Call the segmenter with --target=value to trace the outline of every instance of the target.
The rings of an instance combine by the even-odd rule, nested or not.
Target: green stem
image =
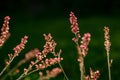
[[[69,80],[62,66],[60,62],[58,60],[58,63],[60,67],[61,68],[63,73],[66,80]],[[50,52],[56,57],[55,53],[55,49],[54,48],[53,52]],[[60,52],[57,56],[60,58]]]
[[[66,79],[67,80],[69,80],[63,68],[60,63],[59,61],[58,63],[59,65],[62,70],[63,73]]]
[[[16,79],[19,80],[20,80],[26,76],[31,74],[39,70],[37,69],[34,70],[26,74],[23,73],[19,78]]]
[[[0,77],[4,72],[8,67],[9,65],[10,64],[6,65],[2,71],[1,70]]]
[[[24,59],[22,60],[13,68],[7,73],[5,73],[7,74],[3,76],[0,80],[5,80],[7,76],[11,74],[20,66],[27,61],[25,60],[27,59]]]
[[[25,76],[24,72],[20,77],[15,80],[19,80],[21,79]]]
[[[11,61],[10,59],[9,64],[8,63],[0,73],[0,77],[9,66],[14,59],[15,57],[14,55],[12,59],[11,57]]]
[[[34,72],[33,71],[36,72],[34,71],[36,70],[31,71],[31,72],[29,72],[29,71],[31,70],[29,66],[28,69],[27,73],[28,71],[29,73],[25,74],[25,73],[22,74],[16,79],[19,80],[26,76],[27,75],[31,74],[32,73]],[[31,66],[33,66],[39,62],[39,60],[36,60],[34,65]]]
[[[29,75],[37,71],[39,71],[39,69],[36,69],[32,71],[27,74],[28,75]]]
[[[109,80],[111,80],[111,76],[110,65],[109,54],[108,50],[107,53],[107,57],[108,69]]]

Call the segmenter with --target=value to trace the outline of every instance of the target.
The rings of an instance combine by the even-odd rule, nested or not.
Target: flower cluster
[[[72,33],[76,34],[79,33],[79,29],[76,16],[75,16],[73,12],[70,13],[70,17],[71,29]]]
[[[61,49],[57,54],[55,51],[56,44],[54,40],[52,38],[51,34],[46,35],[45,33],[44,35],[43,35],[46,42],[42,51],[40,52],[38,49],[37,52],[35,55],[36,59],[35,61],[31,61],[31,63],[30,63],[28,68],[24,68],[24,74],[23,74],[17,79],[19,80],[25,76],[26,75],[33,73],[33,72],[45,69],[50,66],[54,65],[58,63],[62,60],[64,59],[60,57],[61,51]],[[49,58],[47,58],[47,54],[50,53],[54,54],[53,55],[53,57]]]
[[[2,27],[1,30],[0,43],[0,47],[3,46],[3,45],[8,38],[10,37],[9,28],[9,22],[10,18],[11,17],[7,16],[4,18],[4,22]]]
[[[11,63],[13,59],[17,56],[18,56],[19,53],[24,49],[25,45],[27,42],[27,40],[28,36],[24,36],[21,40],[21,43],[14,48],[13,47],[14,53],[15,54],[10,53],[12,54],[8,54],[9,58],[9,59],[10,60],[5,63],[7,64]]]
[[[39,49],[38,48],[34,48],[36,49],[31,50],[25,54],[25,60],[27,61],[35,57],[35,55],[39,53]]]
[[[25,54],[25,58],[21,60],[11,69],[5,74],[7,75],[4,75],[1,79],[1,80],[5,80],[6,78],[7,77],[12,75],[13,76],[14,76],[20,72],[19,67],[24,64],[28,61],[34,58],[35,56],[38,52],[39,51],[38,48],[34,48],[36,49],[31,50]]]
[[[39,72],[40,78],[40,80],[49,80],[50,78],[54,78],[55,77],[63,71],[59,68],[53,68],[51,71],[47,70],[46,71],[46,75],[44,77],[43,72]]]
[[[55,64],[61,61],[62,60],[64,59],[61,58],[51,58],[49,59],[45,59],[43,62],[42,60],[40,64],[36,64],[35,67],[36,65],[36,69],[40,69],[41,70],[47,68],[47,67]],[[31,63],[31,66],[35,64]]]
[[[15,58],[17,56],[18,56],[19,53],[24,49],[25,45],[27,42],[27,40],[28,36],[24,36],[21,40],[21,43],[14,48],[13,47],[14,53],[15,54],[10,53],[12,54],[8,54],[9,58],[9,59],[10,60],[5,63],[7,64],[11,63],[11,60]]]
[[[14,76],[21,71],[18,69],[20,66],[28,61],[30,62],[30,63],[26,69],[25,67],[23,73],[15,80],[20,80],[25,77],[25,76],[35,72],[39,72],[39,76],[40,75],[38,80],[49,80],[51,78],[55,77],[62,72],[63,72],[64,76],[66,80],[69,80],[66,75],[60,63],[63,59],[60,55],[61,55],[62,51],[60,48],[59,52],[56,52],[56,47],[57,43],[54,40],[50,33],[48,35],[44,34],[43,34],[45,42],[45,45],[43,46],[43,50],[41,51],[37,48],[34,49],[25,54],[25,58],[24,58],[17,63],[14,68],[13,68],[7,71],[5,77],[3,74],[6,70],[10,65],[14,59],[15,58],[20,55],[18,54],[24,49],[27,42],[28,36],[24,36],[21,40],[21,43],[17,45],[17,46],[13,48],[14,52],[13,54],[8,54],[9,59],[6,61],[6,65],[0,73],[0,80],[4,80],[7,79],[8,76]],[[77,18],[72,11],[70,14],[70,18],[71,30],[74,35],[76,35],[71,39],[75,42],[78,53],[78,60],[80,72],[81,76],[80,75],[81,80],[97,80],[99,78],[100,74],[99,70],[93,71],[90,67],[90,75],[88,76],[87,77],[85,73],[84,59],[88,52],[88,46],[91,39],[91,37],[90,33],[85,33],[82,38],[79,32],[79,28],[78,25]],[[4,22],[3,25],[1,29],[0,42],[0,47],[4,45],[5,41],[9,38],[10,35],[9,30],[9,22],[10,18],[11,17],[7,16],[4,18]],[[109,28],[105,26],[104,29],[104,36],[105,40],[104,45],[107,52],[108,70],[109,76],[109,80],[111,80],[111,76],[110,67],[112,62],[110,62],[109,57],[109,53],[111,44],[110,39],[109,32]],[[52,69],[51,71],[47,70],[46,69],[51,66],[57,64],[58,64],[60,68],[57,67]],[[43,74],[45,73],[41,71],[46,70],[46,75]],[[81,41],[78,40],[82,39],[81,40]],[[49,55],[50,53],[50,57]],[[2,76],[3,75],[3,78]]]
[[[81,45],[80,46],[83,57],[84,55],[85,57],[88,51],[88,46],[91,38],[89,37],[91,37],[90,33],[85,33],[83,37],[82,38]]]
[[[71,30],[74,35],[75,33],[75,37],[71,39],[77,44],[80,37],[78,24],[77,21],[77,19],[73,12],[71,12],[70,15],[70,20],[69,18],[71,25]]]
[[[88,50],[88,46],[90,41],[90,37],[91,37],[90,33],[85,33],[83,37],[81,38],[82,40],[81,39],[81,44],[79,45],[78,41],[80,37],[78,24],[77,21],[77,19],[73,12],[71,12],[70,15],[71,31],[73,31],[71,32],[75,34],[75,37],[71,39],[78,45],[76,46],[80,46],[81,49],[80,49],[82,53],[83,57],[84,56],[87,54]]]
[[[92,69],[90,69],[90,80],[97,80],[99,78],[100,74],[99,70],[96,70],[94,73]]]
[[[24,49],[25,45],[27,42],[28,36],[24,36],[21,40],[21,43],[18,45],[13,49],[14,51],[14,56],[18,56],[18,55],[21,51],[22,50]]]
[[[15,74],[20,72],[19,71],[18,67],[22,65],[24,63],[32,59],[32,58],[36,58],[36,60],[35,61],[31,61],[31,63],[30,63],[28,68],[24,68],[24,73],[16,79],[19,80],[26,76],[27,75],[32,73],[36,71],[46,69],[46,68],[55,64],[59,63],[60,66],[60,61],[64,59],[60,57],[60,55],[62,51],[60,50],[59,52],[55,52],[55,48],[57,44],[56,43],[53,39],[51,35],[51,34],[46,35],[46,34],[43,35],[45,40],[45,46],[44,44],[43,49],[42,51],[38,51],[40,50],[36,48],[25,54],[25,58],[23,59],[19,62],[18,63],[16,66],[9,71],[8,72],[5,76],[2,76],[4,77],[0,79],[5,79],[6,77],[11,75],[11,73],[16,73],[12,75],[17,75]],[[14,58],[18,56],[21,51],[25,48],[25,44],[27,43],[28,36],[24,36],[21,40],[21,43],[17,45],[17,46],[13,48],[14,52],[13,54],[11,53],[12,54],[8,54],[9,59],[8,60],[7,62],[6,60],[6,65],[2,71],[0,72],[0,76],[2,75],[9,66],[14,59]],[[7,15],[4,19],[4,23],[2,28],[1,30],[0,43],[0,47],[3,46],[4,43],[10,35],[9,30],[9,23],[10,17],[8,16]],[[49,77],[54,77],[61,72],[63,71],[59,68],[55,68],[51,71],[48,71],[47,69],[47,75],[49,75]],[[49,57],[51,58],[47,57],[48,52],[49,54],[50,52],[53,56],[54,57]]]
[[[98,76],[95,75],[99,74],[99,71],[95,72],[90,71],[91,76],[89,76],[91,77],[85,75],[85,69],[84,62],[84,58],[87,54],[88,50],[88,46],[91,39],[91,37],[90,33],[85,33],[81,39],[80,43],[78,42],[80,38],[79,29],[77,21],[77,19],[72,11],[70,14],[70,16],[71,30],[74,35],[75,33],[75,37],[71,39],[76,43],[78,54],[78,59],[81,75],[81,80],[89,80],[90,77],[90,79],[91,80],[97,80]]]
[[[107,57],[108,69],[109,80],[111,80],[111,73],[110,69],[112,62],[112,58],[110,61],[110,54],[109,56],[110,52],[110,47],[111,45],[109,33],[109,28],[105,26],[104,29],[104,36],[105,40],[104,44],[106,51]]]
[[[104,44],[106,51],[108,51],[109,53],[111,44],[110,39],[109,32],[109,28],[105,26],[104,29],[104,33],[105,31],[104,36],[105,40]]]
[[[21,39],[21,43],[14,48],[13,51],[14,49],[14,54],[10,53],[12,54],[8,54],[9,58],[9,59],[10,60],[6,61],[6,65],[2,71],[0,73],[0,77],[9,66],[16,56],[18,56],[18,54],[24,49],[26,42],[27,44],[27,38],[29,37],[25,36]]]
[[[47,34],[43,34],[44,38],[46,42],[44,46],[43,52],[42,50],[43,55],[47,55],[47,53],[52,52],[50,53],[54,53],[55,49],[55,48],[57,44],[56,43],[52,38],[51,34],[45,35]],[[54,54],[54,55],[55,55],[56,54]]]

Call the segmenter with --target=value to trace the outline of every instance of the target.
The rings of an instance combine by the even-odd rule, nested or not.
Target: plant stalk
[[[85,80],[85,72],[84,61],[84,57],[82,55],[81,50],[79,46],[77,46],[78,54],[79,64],[81,75],[81,80]]]
[[[9,61],[9,65],[8,63],[0,73],[0,77],[4,72],[9,66],[14,59],[15,57],[14,55],[13,58]]]
[[[109,52],[107,50],[107,57],[108,69],[109,80],[111,80],[111,76],[110,65],[111,65],[110,62],[109,56]]]
[[[58,63],[60,67],[61,68],[66,80],[69,80],[65,72],[64,71],[64,70],[61,65],[59,61]]]

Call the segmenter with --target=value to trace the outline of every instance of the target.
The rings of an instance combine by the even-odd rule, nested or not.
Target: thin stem
[[[32,71],[27,74],[26,76],[31,74],[37,71],[39,71],[39,69],[36,69]]]
[[[0,73],[0,77],[4,72],[9,66],[14,59],[16,57],[14,56],[10,59],[9,64],[8,63]]]
[[[58,63],[59,65],[62,70],[63,73],[66,79],[67,80],[69,80],[63,68],[60,63],[59,61]]]
[[[82,53],[78,40],[79,42],[79,38],[76,33],[75,36],[77,40],[77,42],[75,42],[77,47],[78,55],[79,67],[81,75],[80,78],[81,80],[85,80],[85,72],[84,59],[84,55],[83,57]]]
[[[1,70],[0,77],[4,72],[8,67],[9,65],[10,64],[6,65],[2,71]]]
[[[82,61],[79,63],[81,74],[81,80],[84,80],[84,72],[85,74],[84,65],[84,61]],[[85,60],[83,58],[80,59]]]
[[[60,62],[58,60],[58,63],[60,67],[61,68],[63,73],[66,80],[69,80],[62,66]],[[50,52],[56,57],[55,52],[55,50],[52,51],[54,52]],[[60,55],[57,56],[60,58]],[[59,54],[60,54],[60,53],[59,52]]]
[[[26,74],[25,73],[22,74],[16,79],[19,80],[26,76],[26,75],[29,75],[30,72],[29,71],[31,70],[30,67],[28,67],[28,71],[27,72],[29,72],[29,73]],[[38,60],[35,61],[34,65],[31,66],[33,66],[39,62]],[[34,70],[33,71],[34,71]],[[31,72],[32,72],[32,71]]]
[[[21,76],[15,80],[19,80],[22,79],[25,75],[25,73],[21,74],[23,75],[19,75]]]
[[[36,69],[26,74],[24,73],[16,80],[20,80],[26,76],[31,74],[39,70],[40,69]]]
[[[26,59],[21,60],[14,68],[13,68],[7,73],[5,73],[7,74],[3,76],[0,80],[5,80],[7,76],[14,72],[16,69],[24,63],[26,62]]]
[[[84,61],[84,57],[82,55],[81,50],[79,46],[77,46],[78,54],[79,64],[81,75],[81,80],[82,80],[86,79],[84,78],[85,76],[85,72]]]
[[[109,80],[111,80],[111,76],[110,65],[109,54],[108,50],[107,53],[107,57],[108,69]]]
[[[76,33],[75,36],[77,40],[77,42],[75,42],[78,47],[79,45],[78,41],[79,39],[79,38]]]

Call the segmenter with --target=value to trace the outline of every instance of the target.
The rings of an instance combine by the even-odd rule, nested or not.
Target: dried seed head
[[[104,45],[107,52],[111,51],[110,50],[110,47],[111,45],[109,32],[109,28],[105,26],[104,29],[104,36],[105,40]]]

